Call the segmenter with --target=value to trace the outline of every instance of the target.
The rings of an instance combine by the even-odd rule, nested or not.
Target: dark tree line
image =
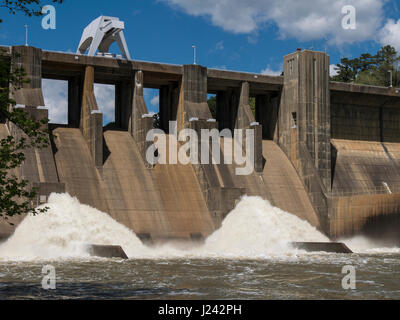
[[[390,70],[392,74],[392,84],[397,87],[400,86],[400,72],[399,67],[400,59],[394,47],[388,45],[383,47],[374,55],[367,53],[361,54],[360,57],[352,59],[344,58],[340,61],[342,62],[336,66],[337,75],[331,78],[333,81],[346,82],[351,82],[361,84],[380,86],[390,86]]]

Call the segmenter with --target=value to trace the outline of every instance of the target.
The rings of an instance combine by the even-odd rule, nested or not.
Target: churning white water
[[[307,222],[302,220],[295,216],[273,206],[268,202],[259,197],[244,197],[234,210],[230,213],[224,221],[222,228],[217,231],[207,239],[204,249],[208,252],[218,255],[229,256],[252,257],[260,257],[268,255],[275,255],[284,254],[294,251],[289,244],[296,241],[307,242],[327,242],[330,240],[318,231]]]
[[[127,228],[115,221],[107,214],[85,205],[80,204],[78,200],[66,194],[52,194],[49,199],[49,203],[44,206],[49,208],[48,212],[35,216],[31,215],[27,216],[17,228],[13,236],[10,237],[7,242],[0,246],[0,258],[4,259],[21,260],[48,259],[59,258],[88,257],[87,244],[98,244],[111,245],[117,243],[121,245],[129,254],[131,249],[137,250],[143,247],[139,239]]]
[[[388,247],[380,243],[375,240],[372,240],[363,236],[357,236],[352,238],[339,240],[344,243],[355,252],[360,253],[368,254],[393,253],[400,253],[400,248],[394,247]]]
[[[0,260],[24,261],[46,259],[71,258],[88,258],[87,244],[112,245],[120,245],[131,259],[140,258],[150,259],[167,258],[180,258],[184,257],[193,258],[267,258],[273,256],[283,256],[298,252],[288,244],[297,241],[328,242],[327,238],[308,223],[290,214],[272,206],[269,202],[257,197],[244,197],[232,212],[226,218],[221,229],[217,231],[206,240],[205,244],[199,247],[182,249],[171,244],[153,248],[143,245],[133,232],[113,219],[107,214],[85,205],[80,204],[78,200],[66,194],[52,194],[47,205],[49,209],[46,213],[35,216],[31,215],[26,217],[9,240],[0,246]]]

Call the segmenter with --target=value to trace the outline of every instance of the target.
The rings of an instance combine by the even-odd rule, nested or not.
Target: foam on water
[[[259,257],[271,255],[284,255],[295,251],[289,244],[296,241],[305,242],[311,241],[318,242],[326,242],[330,240],[322,234],[308,223],[291,214],[274,207],[268,202],[259,197],[244,197],[234,210],[230,213],[224,221],[221,229],[217,231],[207,239],[204,250],[215,255],[247,257]]]
[[[345,239],[339,240],[344,243],[353,251],[359,253],[369,254],[392,253],[400,253],[400,248],[394,247],[387,247],[380,243],[362,236],[357,236],[349,239]]]
[[[52,194],[47,205],[49,209],[46,213],[36,216],[30,215],[26,217],[16,230],[13,236],[0,246],[0,260],[15,261],[50,260],[62,258],[88,258],[87,244],[112,245],[120,245],[131,259],[190,258],[238,258],[247,259],[279,257],[294,255],[300,251],[294,249],[288,244],[295,241],[328,242],[328,238],[322,234],[309,224],[295,216],[272,206],[269,202],[257,197],[244,197],[224,221],[222,227],[207,239],[204,245],[193,247],[185,247],[169,244],[153,248],[146,247],[131,230],[112,219],[109,215],[81,203],[67,194]],[[349,244],[353,250],[356,243]]]
[[[52,194],[49,199],[49,203],[44,206],[49,208],[48,212],[35,216],[31,215],[27,216],[17,228],[13,236],[10,237],[7,242],[0,246],[0,258],[8,260],[25,260],[46,259],[88,257],[87,244],[99,244],[110,245],[116,243],[120,244],[129,253],[140,251],[144,247],[138,238],[127,228],[115,221],[107,214],[85,205],[80,204],[78,200],[66,194]]]

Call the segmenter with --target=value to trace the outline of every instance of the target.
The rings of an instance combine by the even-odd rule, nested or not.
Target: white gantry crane
[[[115,17],[100,16],[89,24],[84,30],[82,36],[77,52],[79,54],[85,54],[88,50],[88,56],[95,56],[98,50],[98,55],[107,56],[113,56],[108,52],[111,45],[116,41],[123,57],[128,60],[132,60],[126,43],[123,31],[124,29],[124,22]]]

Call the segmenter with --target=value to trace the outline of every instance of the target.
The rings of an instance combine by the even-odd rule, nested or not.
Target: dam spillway
[[[135,232],[142,241],[156,242],[171,239],[201,239],[207,237],[220,227],[227,214],[232,210],[243,195],[258,196],[310,223],[332,239],[366,232],[378,237],[387,237],[392,241],[399,243],[400,206],[400,163],[397,154],[400,150],[400,92],[396,89],[329,82],[329,57],[322,52],[298,51],[284,58],[284,76],[279,77],[210,69],[197,65],[172,65],[52,52],[26,46],[1,48],[6,52],[1,56],[12,64],[23,67],[31,81],[12,94],[13,99],[36,119],[47,117],[47,111],[37,107],[44,106],[41,81],[45,79],[68,80],[68,125],[49,125],[53,143],[47,148],[26,150],[26,160],[19,174],[39,188],[38,203],[53,192],[67,192],[83,203],[110,214],[113,218]],[[169,121],[176,121],[179,128],[206,129],[246,129],[252,127],[255,131],[255,171],[248,176],[236,176],[234,164],[164,165],[158,164],[151,168],[146,162],[145,153],[147,148],[146,135],[153,125],[143,97],[143,87],[160,89],[160,127],[169,134]],[[94,82],[116,85],[115,112],[115,126],[104,127],[93,90]],[[11,123],[2,123],[0,127],[1,138],[10,134],[17,137],[24,135]],[[214,123],[207,102],[207,93],[217,94],[217,119]],[[12,234],[13,228],[3,223],[0,230],[4,238]],[[257,99],[255,117],[248,103],[249,97]]]

